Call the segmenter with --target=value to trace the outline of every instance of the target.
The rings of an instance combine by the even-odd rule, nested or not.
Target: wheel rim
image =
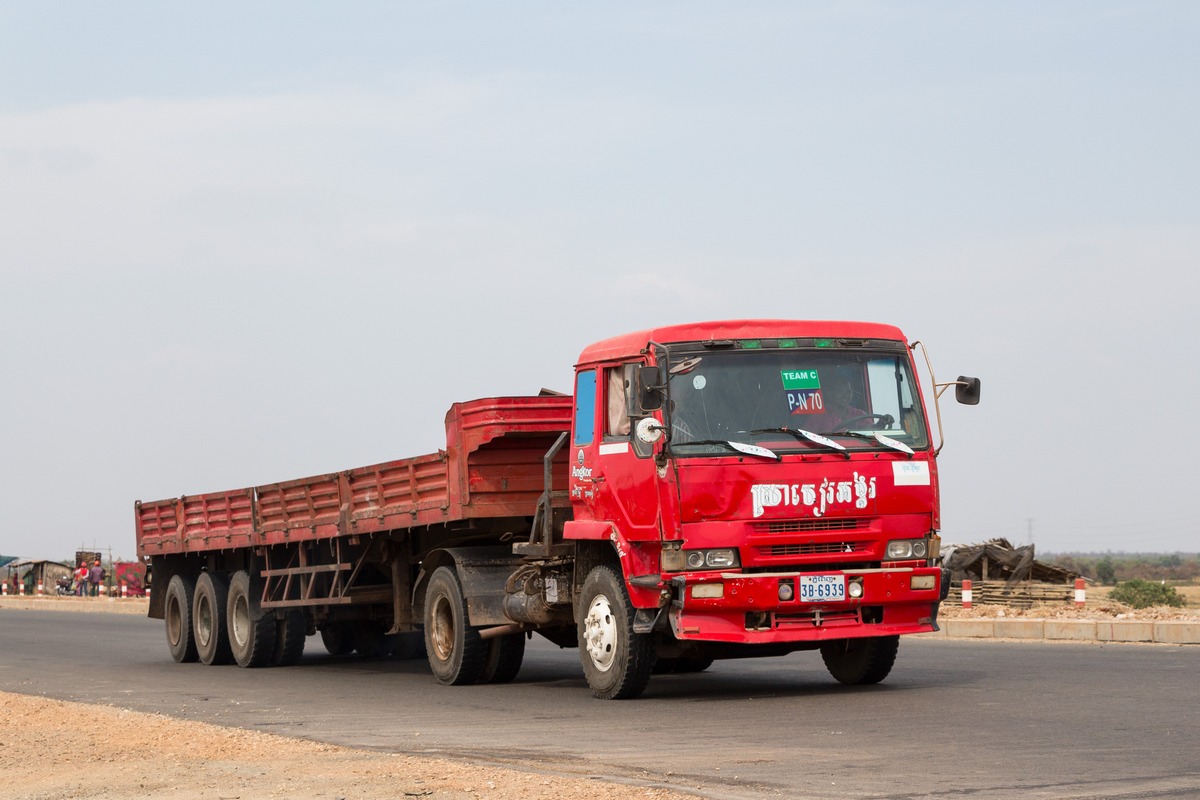
[[[166,614],[167,618],[167,634],[169,642],[172,646],[178,645],[183,636],[183,628],[181,608],[180,604],[176,598],[170,597],[168,600],[168,605]]]
[[[197,607],[196,632],[196,637],[197,641],[202,647],[207,646],[212,634],[213,628],[213,616],[211,607],[206,597],[202,597]]]
[[[248,642],[249,627],[250,623],[248,601],[245,595],[239,595],[235,598],[231,616],[230,636],[240,648]]]
[[[433,613],[433,628],[431,632],[431,638],[436,657],[440,662],[449,660],[453,652],[455,636],[455,624],[452,610],[445,596],[438,596]]]
[[[609,671],[615,660],[618,631],[611,605],[607,597],[601,594],[596,596],[591,603],[584,621],[586,649],[595,667],[602,672]]]

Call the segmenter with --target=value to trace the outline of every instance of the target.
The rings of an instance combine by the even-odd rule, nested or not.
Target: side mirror
[[[956,399],[959,404],[974,405],[978,404],[980,399],[981,385],[980,379],[972,377],[963,376],[959,376],[956,382]]]
[[[664,400],[664,395],[661,372],[657,366],[643,366],[638,369],[636,377],[636,395],[641,412],[648,412],[662,408]]]

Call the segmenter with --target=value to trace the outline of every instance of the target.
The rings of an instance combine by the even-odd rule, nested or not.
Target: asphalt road
[[[174,663],[168,655],[160,622],[135,616],[0,609],[0,690],[115,706],[359,747],[525,766],[545,772],[594,775],[687,789],[712,798],[1194,798],[1200,796],[1200,647],[903,640],[895,670],[881,686],[848,689],[833,683],[814,652],[773,659],[719,662],[703,675],[656,676],[641,700],[606,702],[590,698],[574,650],[561,650],[535,636],[516,682],[500,686],[441,687],[423,662],[329,657],[315,638],[297,667],[253,670]]]

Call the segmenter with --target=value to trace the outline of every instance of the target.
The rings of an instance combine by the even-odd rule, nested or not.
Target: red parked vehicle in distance
[[[333,654],[425,653],[437,680],[448,685],[511,681],[520,669],[527,637],[536,632],[563,647],[577,647],[591,693],[603,699],[636,697],[655,673],[700,671],[719,659],[818,650],[832,677],[844,684],[876,683],[889,675],[901,635],[934,631],[949,577],[940,565],[937,453],[933,436],[913,358],[916,349],[895,326],[856,322],[745,320],[668,326],[612,338],[584,348],[575,367],[575,394],[489,398],[454,404],[446,416],[446,450],[315,477],[135,505],[138,553],[156,577],[148,616],[165,620],[168,647],[175,660],[251,667],[294,664],[312,634]],[[928,369],[935,402],[952,385],[960,403],[977,404],[981,384],[972,377],[939,384]]]

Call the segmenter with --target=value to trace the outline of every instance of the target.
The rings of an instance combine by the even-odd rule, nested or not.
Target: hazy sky
[[[1194,457],[1200,449],[1197,361],[1200,242],[1200,5],[1191,2],[923,3],[170,3],[0,1],[0,554],[65,559],[82,544],[134,557],[133,502],[277,481],[430,452],[444,445],[443,415],[452,401],[570,387],[574,358],[589,341],[662,323],[740,317],[860,319],[892,322],[928,345],[939,379],[968,373],[983,378],[982,405],[943,407],[947,443],[941,457],[944,538],[964,543],[1000,535],[1047,550],[1198,551]]]

